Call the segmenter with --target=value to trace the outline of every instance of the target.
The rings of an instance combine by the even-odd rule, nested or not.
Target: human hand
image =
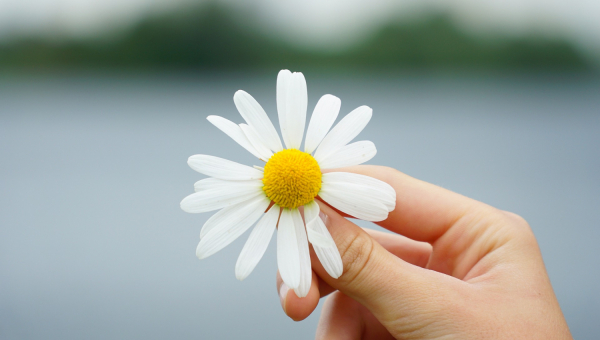
[[[346,219],[335,210],[320,202],[322,216],[340,252],[344,266],[343,275],[337,279],[331,278],[323,268],[311,247],[313,278],[311,289],[306,298],[298,298],[293,291],[285,286],[278,273],[277,286],[285,313],[294,320],[302,320],[312,313],[317,305],[320,297],[330,294],[323,307],[316,338],[323,339],[572,339],[547,275],[539,248],[533,234],[526,221],[512,213],[502,211],[482,203],[408,176],[390,168],[374,166],[355,166],[342,170],[370,176],[389,183],[397,192],[396,208],[379,225],[400,235],[364,230]]]

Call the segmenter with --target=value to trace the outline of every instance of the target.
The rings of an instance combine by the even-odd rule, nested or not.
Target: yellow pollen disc
[[[269,159],[264,168],[263,189],[269,199],[278,205],[285,208],[296,208],[312,201],[317,195],[321,187],[321,179],[322,175],[318,163],[310,154],[294,149],[286,149],[276,153]]]

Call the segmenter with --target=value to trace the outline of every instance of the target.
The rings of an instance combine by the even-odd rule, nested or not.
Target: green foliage
[[[517,39],[499,38],[489,41],[483,41],[467,35],[456,29],[452,23],[443,17],[436,17],[424,22],[413,25],[392,24],[385,27],[376,36],[346,55],[352,61],[360,60],[363,64],[375,67],[394,67],[398,66],[422,68],[456,67],[467,68],[567,68],[583,69],[587,67],[587,63],[576,49],[564,41],[556,41],[533,37],[524,39]]]
[[[103,68],[156,70],[171,69],[243,69],[261,67],[301,67],[349,69],[512,69],[583,70],[592,68],[590,64],[569,42],[533,37],[517,39],[505,37],[483,40],[464,34],[443,16],[412,24],[391,23],[381,28],[378,33],[357,46],[337,53],[329,53],[301,49],[264,34],[254,25],[235,17],[234,13],[217,5],[211,4],[196,9],[167,14],[142,21],[119,36],[57,43],[53,43],[43,40],[27,39],[0,46],[0,68],[29,69]]]

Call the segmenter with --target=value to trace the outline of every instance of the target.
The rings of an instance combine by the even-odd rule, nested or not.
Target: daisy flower
[[[309,250],[309,242],[329,275],[336,279],[344,272],[340,254],[328,230],[319,215],[319,207],[314,199],[319,199],[353,217],[369,221],[383,221],[395,207],[395,191],[386,183],[364,175],[328,170],[363,163],[371,159],[376,153],[375,145],[369,141],[350,142],[362,131],[372,117],[372,109],[366,106],[357,107],[331,129],[339,113],[341,100],[333,95],[324,95],[317,103],[308,126],[303,152],[301,148],[306,121],[307,103],[307,88],[303,73],[281,70],[278,75],[276,92],[279,121],[283,143],[265,111],[253,97],[241,90],[235,93],[234,102],[245,123],[239,125],[219,116],[206,117],[210,122],[259,159],[265,162],[264,167],[251,167],[210,155],[193,155],[187,161],[191,168],[210,177],[194,183],[195,192],[182,200],[181,208],[188,213],[199,213],[218,210],[202,227],[196,253],[200,259],[210,256],[231,243],[256,223],[238,258],[235,268],[236,277],[241,281],[251,273],[265,252],[273,234],[277,228],[277,261],[281,279],[301,297],[308,295],[312,277]]]

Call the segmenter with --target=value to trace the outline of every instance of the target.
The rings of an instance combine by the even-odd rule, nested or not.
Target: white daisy
[[[337,279],[343,272],[342,261],[338,250],[328,230],[319,216],[319,205],[314,201],[317,197],[350,216],[369,221],[383,221],[395,207],[395,191],[386,183],[364,175],[330,171],[324,174],[322,170],[361,164],[372,158],[377,153],[374,144],[368,140],[350,143],[368,123],[372,115],[372,109],[364,105],[349,113],[329,132],[340,110],[341,99],[331,95],[322,96],[314,110],[307,130],[304,151],[300,151],[305,128],[307,105],[307,89],[303,73],[281,70],[277,80],[277,108],[284,147],[275,128],[260,104],[249,94],[240,90],[234,94],[235,105],[246,123],[238,125],[220,116],[208,116],[208,120],[252,154],[266,163],[263,167],[251,167],[209,155],[194,155],[187,160],[191,168],[210,177],[194,183],[195,192],[182,200],[181,207],[185,212],[196,213],[218,210],[202,227],[196,254],[202,260],[228,245],[256,223],[236,263],[235,272],[238,279],[243,280],[251,273],[265,252],[273,233],[277,229],[277,261],[282,280],[301,297],[307,296],[311,282],[311,267],[308,241],[312,244],[316,254],[329,275]],[[303,213],[298,209],[303,206]]]

